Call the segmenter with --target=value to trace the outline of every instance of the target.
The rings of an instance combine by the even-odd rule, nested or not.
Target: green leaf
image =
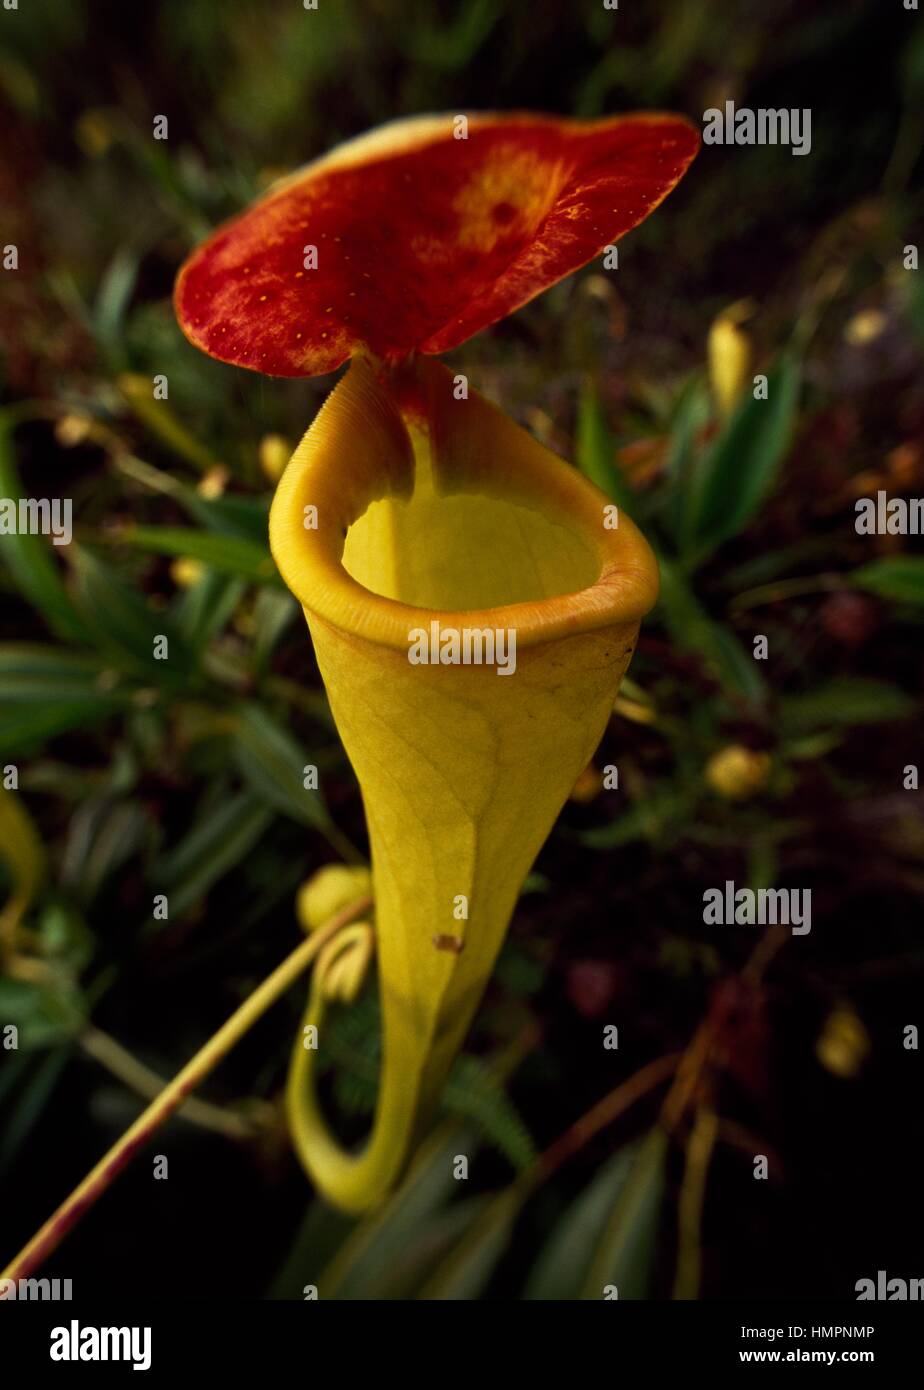
[[[72,729],[103,722],[116,710],[122,708],[131,700],[132,688],[127,685],[108,687],[105,677],[114,674],[101,671],[98,655],[70,651],[43,644],[5,643],[0,648],[0,754],[30,752],[49,738]]]
[[[93,309],[92,321],[97,339],[114,363],[118,363],[125,313],[135,287],[139,265],[138,253],[123,247],[116,252],[103,277]]]
[[[103,695],[110,693],[106,682],[101,680],[102,674],[98,655],[64,649],[49,644],[3,643],[0,647],[0,701],[55,701],[59,702],[97,700]]]
[[[177,683],[187,678],[194,665],[193,655],[164,613],[157,613],[101,558],[85,549],[75,547],[76,592],[84,620],[96,636],[97,643],[110,653],[114,659],[136,671],[142,670],[148,678],[156,677],[159,683]],[[168,642],[168,659],[158,659],[154,654],[155,638],[166,637]]]
[[[266,710],[256,703],[247,702],[236,706],[235,713],[234,749],[238,767],[252,789],[266,804],[304,825],[327,830],[331,824],[319,791],[309,790],[304,787],[304,769],[311,761],[297,742]]]
[[[878,559],[853,571],[849,578],[855,586],[886,599],[924,605],[924,558],[915,556],[896,556]]]
[[[638,1153],[638,1144],[618,1151],[571,1204],[547,1241],[532,1269],[524,1295],[529,1300],[564,1300],[577,1298],[586,1283],[605,1221],[624,1187]]]
[[[236,536],[262,547],[266,553],[268,546],[268,529],[269,499],[265,497],[254,497],[229,494],[213,499],[205,499],[193,489],[179,484],[173,494],[190,515],[210,531],[229,536]]]
[[[766,698],[766,687],[756,662],[731,631],[712,620],[695,596],[680,566],[674,562],[661,558],[661,587],[658,612],[675,643],[682,649],[701,656],[714,675],[725,688],[754,704],[762,703]]]
[[[490,1200],[474,1221],[470,1222],[462,1237],[422,1288],[419,1297],[428,1300],[475,1300],[481,1296],[500,1260],[508,1248],[513,1229],[530,1189],[527,1183],[518,1181]]]
[[[782,697],[779,706],[780,724],[785,734],[799,733],[827,726],[846,726],[886,722],[907,718],[918,709],[916,702],[895,686],[885,682],[863,677],[845,676],[835,678],[806,693]]]
[[[222,631],[242,600],[246,588],[245,581],[231,578],[206,568],[200,580],[183,592],[173,609],[179,628],[185,641],[191,648],[198,649],[204,646],[218,633]]]
[[[281,585],[281,581],[267,546],[237,536],[225,535],[185,528],[134,526],[120,533],[119,541],[149,552],[170,556],[192,558],[219,572],[259,583]]]
[[[631,513],[635,497],[615,462],[615,442],[606,423],[594,383],[588,378],[582,383],[578,403],[575,455],[577,465],[586,477],[616,502],[619,507]]]
[[[170,497],[196,521],[210,531],[220,534],[240,537],[266,547],[268,531],[268,517],[271,498],[267,495],[251,496],[227,493],[215,498],[204,497],[194,488],[186,485],[171,474],[158,469],[134,456],[128,456],[120,461],[120,468],[125,474],[153,491]]]
[[[656,1250],[657,1232],[663,1201],[668,1140],[664,1130],[656,1126],[639,1146],[624,1182],[620,1185],[589,1268],[581,1295],[584,1299],[603,1300],[607,1286],[616,1286],[619,1300],[644,1298],[647,1293]]]
[[[154,398],[154,380],[137,373],[122,373],[117,380],[117,385],[139,420],[149,429],[151,433],[180,457],[204,473],[209,471],[217,462],[207,447],[201,444],[188,428],[180,421],[166,401]]]
[[[321,1298],[352,1299],[409,1298],[452,1243],[462,1235],[458,1224],[446,1227],[447,1209],[458,1185],[453,1176],[453,1159],[459,1153],[471,1154],[475,1149],[474,1137],[455,1122],[441,1127],[422,1147],[406,1179],[380,1210],[359,1222],[317,1282]],[[466,1225],[473,1219],[469,1203],[464,1203]]]
[[[785,355],[768,375],[768,399],[756,400],[751,393],[745,396],[727,425],[696,466],[691,484],[684,556],[698,563],[722,542],[741,533],[757,513],[774,484],[793,437],[802,367],[794,356]]]
[[[264,673],[268,667],[272,654],[285,631],[300,613],[300,605],[287,591],[264,586],[257,593],[254,608],[254,625],[255,633],[253,653],[254,668],[260,673]]]
[[[19,1031],[18,1045],[22,1050],[31,1051],[54,1045],[71,1036],[84,1019],[80,995],[76,990],[63,984],[59,990],[34,982],[2,977],[0,981],[0,1015],[5,1025],[15,1025]]]
[[[148,878],[154,891],[168,894],[171,918],[176,917],[201,900],[213,885],[245,859],[272,822],[272,812],[248,790],[205,808],[185,837],[155,864]]]
[[[677,545],[683,549],[688,526],[692,524],[692,509],[690,505],[690,489],[695,467],[697,436],[707,423],[709,416],[709,396],[701,380],[694,378],[682,391],[671,423],[669,445],[665,471],[668,482],[668,523]]]
[[[535,1146],[523,1120],[494,1071],[477,1058],[469,1055],[462,1055],[456,1059],[442,1093],[441,1106],[446,1112],[477,1123],[482,1136],[503,1154],[516,1170],[524,1171],[536,1158]]]
[[[25,704],[5,713],[0,721],[0,754],[30,754],[49,739],[74,729],[102,723],[125,703],[118,697],[103,696],[96,699],[71,700],[63,703]]]
[[[139,854],[149,837],[151,824],[142,807],[136,801],[117,799],[107,796],[89,797],[76,808],[70,820],[61,870],[61,884],[82,903],[90,902],[109,878],[125,864]]]
[[[0,559],[6,566],[18,590],[37,611],[56,635],[70,641],[87,642],[89,633],[67,591],[59,569],[52,557],[51,548],[43,536],[29,534],[0,535]],[[23,496],[23,486],[14,463],[9,421],[0,413],[0,496],[17,499]]]
[[[21,1067],[24,1080],[16,1101],[6,1114],[0,1142],[0,1177],[7,1171],[41,1117],[55,1090],[70,1054],[68,1045],[53,1049],[36,1063],[30,1054],[24,1054],[22,1062],[27,1064]],[[11,1064],[4,1062],[4,1070]]]
[[[464,68],[474,60],[476,54],[501,16],[493,0],[470,0],[465,4],[456,8],[453,19],[445,24],[437,20],[413,23],[398,32],[399,40],[415,63],[425,64],[432,70],[445,69],[450,71]]]
[[[282,1264],[274,1274],[264,1298],[272,1302],[304,1299],[306,1285],[317,1285],[322,1272],[348,1239],[355,1226],[355,1219],[339,1211],[316,1195],[309,1203],[294,1239]]]
[[[579,832],[577,836],[581,843],[595,849],[615,848],[641,840],[650,841],[664,840],[667,830],[681,828],[692,809],[692,796],[669,782],[654,787],[604,825],[595,827]]]
[[[824,561],[830,561],[835,545],[830,536],[801,540],[791,545],[763,551],[753,555],[739,565],[724,570],[719,579],[723,590],[737,596],[746,590],[763,585],[814,563],[816,567]]]

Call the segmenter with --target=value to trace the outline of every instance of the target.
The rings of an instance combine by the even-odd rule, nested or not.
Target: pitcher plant
[[[311,376],[352,363],[298,446],[279,484],[270,516],[271,549],[283,579],[303,608],[333,715],[361,788],[370,841],[384,1057],[372,1134],[358,1155],[345,1151],[329,1131],[314,1089],[314,1041],[331,994],[352,997],[369,950],[369,927],[356,926],[327,944],[327,963],[353,955],[354,967],[335,990],[320,958],[286,1087],[291,1131],[301,1162],[324,1196],[348,1212],[360,1212],[381,1202],[399,1180],[477,1009],[525,878],[577,778],[602,737],[643,616],[657,599],[658,577],[653,553],[630,519],[578,473],[432,357],[458,345],[592,259],[645,218],[674,187],[698,150],[698,132],[680,116],[641,114],[589,122],[519,114],[427,117],[393,124],[347,144],[283,182],[199,247],[179,273],[175,297],[179,321],[192,342],[223,361],[278,376]]]

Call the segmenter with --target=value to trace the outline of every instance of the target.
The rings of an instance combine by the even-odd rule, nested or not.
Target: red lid
[[[680,180],[699,148],[699,131],[681,116],[642,113],[586,123],[527,113],[477,115],[466,118],[444,115],[395,122],[351,141],[276,185],[262,200],[215,232],[184,264],[177,279],[174,306],[188,339],[215,358],[272,375],[294,377],[327,373],[362,351],[392,363],[416,351],[433,355],[451,349],[580,267],[646,218]]]

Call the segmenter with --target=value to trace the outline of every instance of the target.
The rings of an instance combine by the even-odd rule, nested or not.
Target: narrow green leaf
[[[154,399],[154,380],[138,373],[122,373],[117,380],[118,386],[137,417],[158,439],[180,457],[205,474],[218,462],[210,452],[178,418],[167,401]]]
[[[696,378],[686,385],[677,404],[670,427],[669,446],[665,469],[668,483],[667,521],[676,544],[685,554],[694,518],[690,495],[695,466],[697,436],[707,423],[709,415],[709,395],[700,379]]]
[[[107,564],[97,555],[83,548],[75,548],[76,593],[84,621],[95,635],[97,643],[112,654],[114,659],[163,682],[177,682],[187,677],[194,665],[193,655],[164,613],[157,613]],[[163,660],[155,656],[155,638],[167,637],[169,655]]]
[[[53,558],[49,542],[42,536],[26,534],[0,535],[0,560],[7,568],[17,588],[42,617],[52,632],[68,641],[87,642],[89,633],[67,591],[59,569]],[[0,413],[0,496],[15,499],[23,497],[23,486],[14,462],[9,421]]]
[[[581,1295],[584,1299],[603,1300],[609,1288],[615,1286],[619,1300],[644,1298],[648,1290],[656,1250],[657,1232],[663,1201],[668,1140],[664,1130],[656,1126],[639,1146],[629,1172],[617,1193],[588,1271]]]
[[[475,1221],[470,1224],[458,1243],[440,1264],[421,1290],[419,1297],[426,1300],[476,1300],[482,1295],[497,1265],[509,1246],[512,1231],[530,1190],[529,1185],[524,1182],[513,1184],[488,1202]]]
[[[139,257],[135,251],[122,247],[117,250],[103,276],[93,309],[92,318],[96,337],[113,361],[117,363],[125,313],[135,287],[139,264]]]
[[[61,885],[82,903],[90,902],[106,881],[120,868],[142,850],[152,825],[139,803],[126,799],[115,800],[109,795],[87,798],[76,808],[70,820],[60,875]]]
[[[134,456],[127,456],[119,461],[120,470],[152,491],[170,497],[187,512],[189,516],[210,531],[220,534],[240,537],[265,547],[267,541],[269,508],[271,500],[269,495],[255,496],[227,493],[213,498],[205,497],[170,473],[165,472]]]
[[[41,644],[3,643],[0,647],[0,752],[21,751],[55,734],[105,720],[114,710],[125,707],[132,699],[133,687],[100,667],[99,656]]]
[[[763,702],[766,697],[766,688],[756,662],[741,645],[733,633],[710,618],[696,597],[681,569],[676,563],[661,558],[661,590],[657,610],[677,647],[700,655],[723,686],[754,704]]]
[[[755,516],[774,485],[793,436],[801,376],[801,366],[796,358],[787,354],[768,375],[768,399],[754,399],[753,394],[747,394],[724,429],[695,467],[690,489],[687,557],[700,561],[726,539],[739,534]]]
[[[49,1102],[60,1079],[71,1050],[66,1045],[53,1049],[24,1071],[27,1077],[12,1108],[6,1115],[0,1145],[0,1177],[6,1172],[26,1142]]]
[[[171,917],[179,915],[201,900],[213,885],[243,860],[268,828],[272,820],[272,812],[249,791],[240,793],[205,809],[185,837],[154,865],[148,879],[156,892],[166,893],[169,897]]]
[[[410,1297],[446,1248],[445,1232],[441,1231],[436,1249],[433,1238],[457,1185],[453,1177],[453,1158],[460,1152],[473,1153],[474,1137],[455,1122],[443,1126],[424,1144],[404,1182],[379,1211],[360,1221],[318,1280],[319,1295],[323,1298],[349,1299]]]
[[[46,644],[4,643],[0,645],[0,701],[52,700],[56,698],[60,701],[97,699],[107,690],[101,679],[99,657],[90,653],[76,652]]]
[[[254,609],[254,623],[255,633],[253,653],[254,666],[259,673],[265,672],[269,665],[270,659],[280,639],[288,627],[299,616],[299,604],[288,592],[267,586],[257,592]]]
[[[859,588],[883,598],[915,604],[924,604],[924,557],[912,556],[896,556],[881,558],[857,569],[849,576],[852,583]]]
[[[204,499],[194,489],[183,487],[177,498],[193,518],[203,524],[209,531],[230,536],[238,536],[268,550],[268,522],[270,498],[266,496],[256,497],[229,494],[213,499]]]
[[[662,841],[670,830],[682,827],[692,808],[692,799],[689,793],[684,793],[671,782],[655,787],[605,824],[577,833],[580,842],[594,849],[610,849],[643,840],[650,841]]]
[[[322,1272],[348,1239],[356,1224],[354,1219],[331,1206],[316,1194],[309,1202],[294,1239],[281,1266],[277,1268],[263,1297],[270,1302],[278,1302],[305,1299],[308,1285],[318,1286]]]
[[[184,639],[190,647],[197,650],[204,646],[225,627],[243,598],[246,588],[245,581],[217,573],[207,568],[199,581],[183,592],[172,610]]]
[[[633,507],[634,495],[615,462],[615,442],[608,428],[594,383],[588,378],[582,384],[578,404],[575,456],[577,465],[587,478],[614,500],[620,508],[624,507],[631,514]]]
[[[0,754],[30,754],[49,739],[77,728],[87,727],[103,723],[113,712],[125,706],[124,696],[98,696],[58,702],[37,703],[29,701],[15,705],[8,704],[0,719]]]
[[[195,559],[219,572],[261,583],[281,585],[281,581],[267,546],[237,536],[223,535],[187,528],[134,526],[120,533],[118,540],[146,551],[163,555]]]
[[[312,761],[297,742],[263,707],[251,701],[237,705],[235,712],[234,750],[238,767],[252,789],[265,803],[302,824],[320,829],[328,829],[331,823],[319,791],[306,789],[304,785],[305,769]]]
[[[845,676],[835,678],[805,693],[783,697],[779,705],[780,726],[785,734],[800,733],[828,726],[838,727],[895,721],[909,717],[918,707],[915,701],[894,685],[869,678]]]
[[[624,1187],[638,1153],[638,1145],[631,1145],[615,1154],[567,1209],[544,1246],[531,1271],[524,1295],[529,1300],[564,1300],[577,1298],[585,1285],[599,1242],[601,1229]]]

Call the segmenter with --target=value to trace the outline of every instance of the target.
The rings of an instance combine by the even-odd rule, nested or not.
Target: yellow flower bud
[[[222,466],[218,465],[210,468],[197,485],[197,491],[205,500],[214,500],[222,496],[226,489],[229,478],[228,470]]]
[[[309,933],[325,923],[337,913],[359,899],[371,894],[372,879],[370,870],[363,866],[349,866],[342,864],[329,864],[319,870],[299,888],[296,900],[296,914],[303,931]]]
[[[259,463],[264,474],[271,483],[276,484],[282,476],[293,451],[291,443],[283,436],[279,434],[268,434],[261,440],[259,448]]]
[[[202,578],[204,573],[204,566],[200,561],[190,557],[179,557],[173,561],[170,567],[170,575],[175,585],[180,588],[190,588],[197,584]]]
[[[55,439],[63,447],[69,448],[82,444],[92,437],[94,430],[94,421],[90,417],[75,413],[69,413],[62,416],[58,421],[55,427]]]
[[[728,745],[715,754],[706,765],[704,776],[708,785],[724,799],[734,801],[748,799],[762,790],[768,779],[771,767],[771,758],[767,753],[754,751],[740,745]]]
[[[726,417],[731,414],[745,386],[751,362],[751,348],[749,336],[740,328],[738,321],[745,311],[741,306],[733,306],[717,317],[710,328],[707,345],[710,382],[720,413]]]
[[[821,1065],[834,1075],[847,1079],[857,1074],[870,1049],[870,1038],[865,1026],[853,1009],[846,1005],[834,1008],[826,1020],[821,1034],[816,1044],[816,1056]]]
[[[854,315],[848,322],[844,331],[844,338],[850,346],[863,346],[881,336],[888,325],[887,316],[879,309],[865,309]]]

